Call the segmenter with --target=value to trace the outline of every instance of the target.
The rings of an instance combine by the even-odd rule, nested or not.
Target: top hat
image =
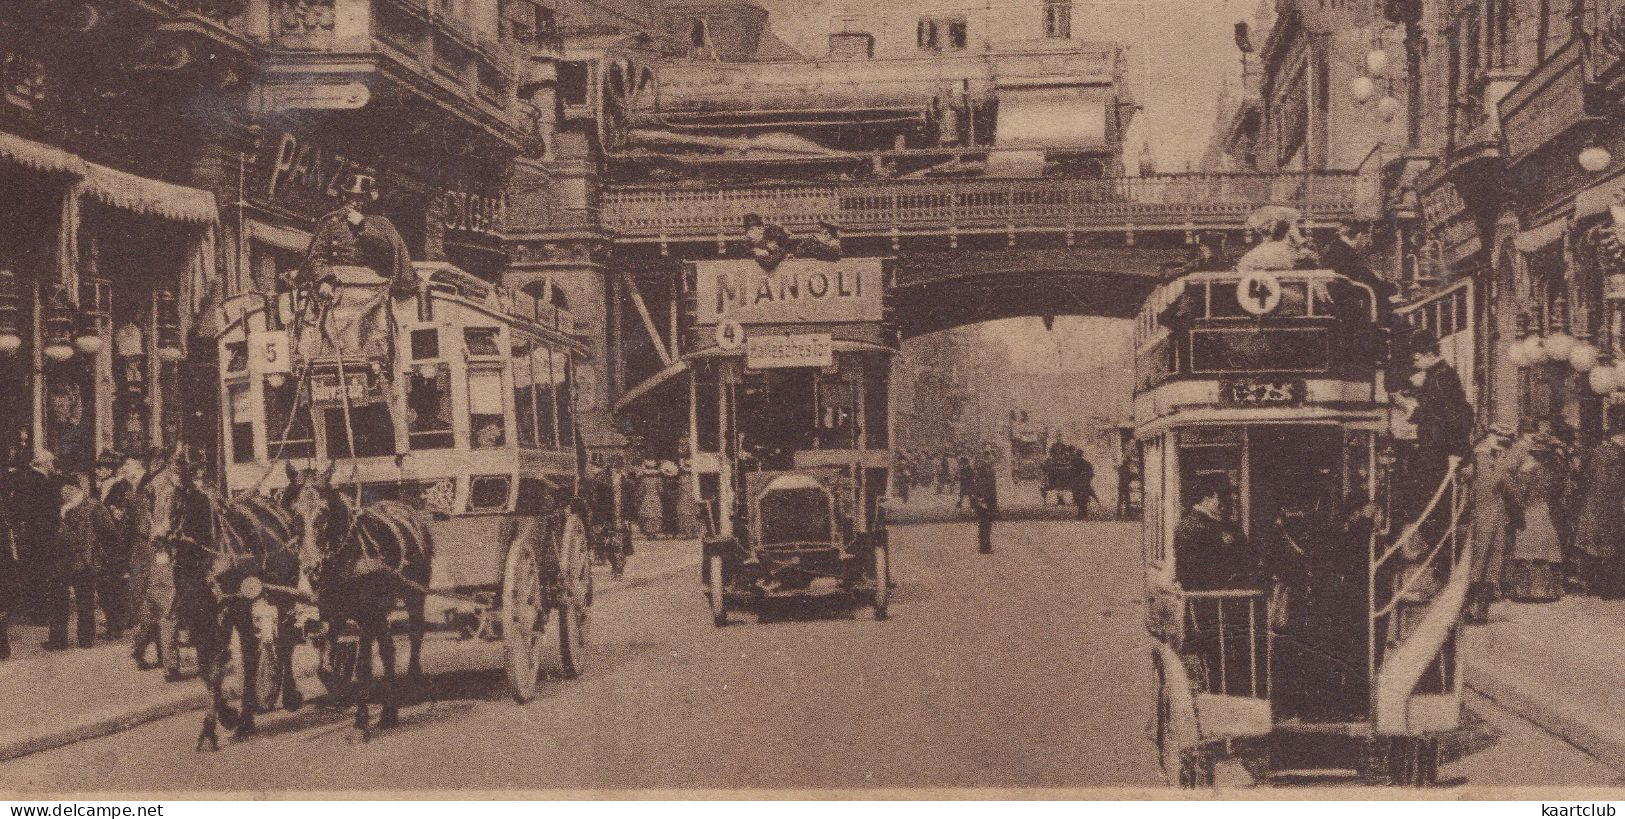
[[[379,197],[375,178],[369,174],[350,174],[344,186],[339,192],[342,196],[375,200]]]
[[[748,213],[743,218],[743,225],[746,230],[765,225],[765,220],[759,215],[755,213]]]

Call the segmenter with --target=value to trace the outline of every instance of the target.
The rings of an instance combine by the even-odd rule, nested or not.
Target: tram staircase
[[[1452,730],[1459,725],[1462,679],[1452,646],[1471,582],[1469,527],[1472,499],[1463,478],[1465,462],[1453,463],[1417,519],[1400,529],[1398,536],[1388,542],[1374,536],[1370,578],[1373,604],[1369,612],[1375,731],[1380,735],[1416,735]]]

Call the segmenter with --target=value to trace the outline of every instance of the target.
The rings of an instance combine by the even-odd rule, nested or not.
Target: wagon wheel
[[[890,579],[889,544],[883,537],[873,550],[873,609],[876,620],[887,620],[890,592]]]
[[[520,524],[511,543],[505,560],[501,593],[501,619],[506,673],[515,699],[521,703],[529,702],[535,695],[541,668],[541,642],[545,633],[548,618],[536,543],[539,527],[534,520]]]
[[[571,512],[563,518],[557,540],[560,575],[560,596],[557,607],[559,619],[559,643],[562,677],[571,678],[578,677],[584,668],[584,647],[586,643],[588,610],[593,592],[590,549],[586,526],[579,515]]]
[[[724,588],[723,561],[722,556],[714,554],[707,558],[708,595],[714,624],[719,627],[726,626],[728,621]]]

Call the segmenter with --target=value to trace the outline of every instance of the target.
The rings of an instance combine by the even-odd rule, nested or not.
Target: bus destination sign
[[[1302,403],[1306,397],[1306,383],[1301,379],[1268,379],[1249,378],[1245,379],[1225,379],[1220,382],[1220,403],[1226,405],[1243,406],[1292,405]]]

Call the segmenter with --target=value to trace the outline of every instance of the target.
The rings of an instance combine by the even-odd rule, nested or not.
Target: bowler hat
[[[369,175],[360,173],[350,175],[340,193],[346,196],[374,200],[378,198],[378,193],[375,178]]]
[[[743,218],[744,229],[748,229],[765,225],[764,219],[759,215],[755,213],[748,213]]]

